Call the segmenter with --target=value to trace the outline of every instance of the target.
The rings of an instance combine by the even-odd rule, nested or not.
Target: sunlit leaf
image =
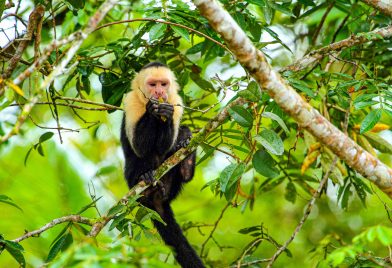
[[[163,36],[166,29],[167,25],[162,23],[158,23],[151,27],[149,34],[149,37],[151,41],[158,39]]]
[[[272,119],[276,121],[282,128],[288,135],[289,133],[289,131],[286,125],[282,119],[276,114],[269,112],[263,112],[262,115],[264,117]]]
[[[282,155],[284,151],[283,141],[281,139],[274,131],[268,129],[264,129],[264,130],[260,132],[260,134],[255,137],[255,140],[259,143],[267,150],[271,153],[277,155]]]
[[[253,117],[251,113],[246,109],[241,106],[237,105],[237,106],[230,107],[228,110],[232,118],[240,125],[244,127],[252,127],[253,123]]]
[[[361,134],[366,132],[373,128],[380,119],[381,117],[382,110],[380,109],[375,109],[377,110],[372,110],[364,119],[361,124],[360,131]]]
[[[171,26],[171,27],[175,33],[176,33],[187,41],[189,42],[190,40],[190,38],[188,30],[185,29],[177,26]]]
[[[251,101],[252,101],[256,102],[261,100],[262,94],[262,93],[258,84],[254,81],[253,81],[249,83],[248,87],[244,90],[238,92],[238,96],[242,97]]]

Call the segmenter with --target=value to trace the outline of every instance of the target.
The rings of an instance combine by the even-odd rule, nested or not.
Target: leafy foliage
[[[197,132],[219,111],[238,98],[243,98],[246,103],[228,108],[228,118],[201,143],[198,152],[196,179],[186,187],[176,210],[180,219],[190,221],[186,232],[198,252],[204,251],[203,261],[212,267],[247,264],[251,267],[259,267],[290,237],[303,212],[304,202],[310,199],[324,174],[330,171],[329,181],[310,224],[304,226],[303,237],[278,260],[277,266],[290,267],[309,261],[308,250],[312,247],[313,262],[320,267],[338,266],[361,267],[387,263],[385,248],[390,246],[390,229],[376,224],[389,222],[389,205],[378,199],[379,193],[353,170],[340,161],[331,169],[334,154],[307,133],[282,111],[274,100],[239,67],[226,45],[189,1],[126,1],[110,11],[101,28],[90,35],[59,79],[49,86],[31,112],[14,139],[0,145],[3,160],[0,164],[0,209],[11,218],[0,221],[0,250],[8,253],[0,266],[25,265],[82,266],[172,267],[173,259],[168,249],[157,242],[149,220],[161,220],[157,213],[138,204],[136,196],[109,209],[114,200],[123,196],[127,188],[122,178],[122,157],[118,155],[118,134],[122,113],[105,104],[120,106],[135,74],[148,62],[159,61],[168,65],[176,74],[185,108],[183,122]],[[301,66],[298,71],[282,71],[283,78],[314,108],[368,151],[390,165],[392,149],[389,128],[392,122],[392,90],[391,40],[368,32],[391,24],[391,18],[358,1],[338,0],[334,1],[318,0],[278,1],[268,0],[220,1],[256,46],[265,54],[276,69],[285,67],[306,53],[352,36],[365,39],[369,42],[318,55],[317,65]],[[68,45],[56,48],[45,62],[18,87],[12,81],[28,67],[38,55],[32,41],[11,76],[0,90],[0,138],[19,125],[21,110],[13,106],[23,106],[68,52]],[[40,47],[44,47],[85,27],[103,2],[90,0],[30,1],[17,14],[26,22],[33,7],[40,2],[47,10],[42,26]],[[78,223],[64,223],[60,231],[48,230],[42,238],[26,240],[22,246],[8,238],[22,235],[24,230],[33,230],[54,218],[75,212],[98,220],[107,213],[112,218],[105,233],[100,234],[97,245],[85,238],[91,226]],[[6,70],[14,50],[1,52],[2,71]],[[15,10],[5,9],[5,1],[0,1],[0,15],[2,19]],[[18,47],[18,40],[10,40],[4,47]],[[23,217],[18,214],[18,205],[23,206]],[[221,211],[229,201],[230,209]],[[357,235],[364,226],[368,230]]]

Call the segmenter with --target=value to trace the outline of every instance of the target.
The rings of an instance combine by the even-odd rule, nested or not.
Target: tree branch
[[[229,14],[218,2],[211,0],[193,0],[203,16],[207,18],[212,27],[222,36],[229,48],[235,55],[241,64],[256,80],[263,90],[267,92],[285,112],[294,118],[300,126],[308,131],[340,158],[344,160],[351,167],[378,186],[382,191],[392,198],[392,170],[383,163],[362,148],[341,131],[333,125],[299,95],[291,86],[286,83],[278,73],[274,71],[267,61],[265,56],[260,50],[256,49],[251,41]]]
[[[392,17],[392,4],[391,0],[363,0],[361,1],[371,6],[377,10],[387,15]]]
[[[18,243],[30,237],[34,237],[38,236],[42,233],[51,228],[59,224],[66,222],[73,222],[82,223],[88,225],[93,225],[94,220],[78,215],[67,215],[69,216],[64,216],[60,218],[55,219],[36,230],[29,232],[27,232],[22,236],[11,241]]]
[[[308,203],[306,207],[305,211],[299,223],[295,229],[295,230],[291,236],[275,253],[271,258],[267,266],[267,268],[273,267],[272,266],[272,265],[282,252],[286,250],[288,246],[294,239],[298,233],[299,233],[310,214],[317,199],[320,197],[322,189],[323,189],[327,182],[330,172],[335,168],[337,161],[338,158],[335,156],[328,170],[324,175],[321,181],[317,190],[313,195],[311,199]]]
[[[370,32],[353,35],[346,39],[340,41],[321,48],[313,51],[309,53],[305,56],[294,63],[282,69],[280,72],[287,71],[287,70],[294,71],[299,71],[309,67],[313,67],[321,61],[324,57],[328,55],[332,52],[341,51],[342,49],[355,46],[371,41],[383,40],[384,38],[388,38],[392,37],[392,26],[388,26],[383,28],[375,30]]]
[[[21,59],[22,55],[30,41],[33,39],[34,33],[39,26],[38,24],[40,23],[45,11],[45,7],[42,5],[37,5],[36,7],[31,13],[29,17],[26,34],[25,34],[23,38],[20,42],[13,56],[9,61],[9,64],[7,68],[1,77],[5,79],[9,78],[16,67],[18,63]]]
[[[19,85],[22,81],[31,75],[31,73],[42,65],[50,55],[51,51],[60,45],[69,43],[73,43],[65,56],[62,60],[44,80],[39,89],[32,95],[24,106],[13,128],[5,135],[0,137],[0,144],[6,141],[13,136],[19,133],[21,127],[27,118],[35,104],[38,102],[45,89],[53,82],[56,77],[65,73],[66,66],[72,59],[83,42],[97,27],[99,23],[111,9],[119,0],[108,0],[103,3],[96,13],[91,17],[86,27],[81,31],[76,32],[58,41],[56,40],[50,45],[48,47],[43,55],[35,60],[33,64],[17,77],[13,82],[15,85]]]
[[[140,21],[149,21],[159,23],[176,26],[187,30],[190,32],[193,32],[213,42],[231,53],[231,52],[225,45],[221,43],[209,36],[201,32],[194,29],[181,24],[168,21],[165,21],[161,19],[143,18],[136,18],[138,19],[133,19],[127,20],[117,21],[109,23],[102,25],[96,29],[96,31],[101,29],[112,25],[124,23],[128,23]]]

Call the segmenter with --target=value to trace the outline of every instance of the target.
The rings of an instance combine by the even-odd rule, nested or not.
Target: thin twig
[[[279,248],[271,258],[267,266],[267,268],[272,267],[272,265],[282,252],[286,250],[288,246],[294,239],[298,233],[299,233],[308,217],[310,214],[317,199],[320,196],[321,192],[325,185],[328,180],[329,175],[332,170],[335,166],[338,158],[336,155],[329,169],[324,175],[323,179],[321,181],[317,190],[313,195],[311,199],[308,203],[306,207],[305,212],[295,230],[291,236],[284,244],[284,245]]]
[[[235,267],[240,268],[242,265],[242,261],[243,259],[250,250],[259,243],[263,241],[263,238],[257,238],[259,239],[255,239],[252,244],[247,247],[244,251],[237,263],[237,266]]]
[[[330,52],[339,51],[343,49],[355,46],[366,43],[372,41],[383,40],[384,38],[388,38],[392,37],[392,26],[389,26],[366,33],[363,33],[355,35],[350,36],[350,37],[340,41],[310,52],[305,56],[294,63],[286,67],[281,69],[280,72],[287,71],[287,70],[294,71],[299,71],[308,67],[316,65],[319,62],[326,56],[330,54]]]
[[[67,97],[61,96],[57,96],[53,98],[55,99],[59,99],[63,100],[76,102],[83,103],[100,106],[108,108],[107,110],[122,110],[122,108],[117,106],[111,105],[109,104],[96,102],[84,99],[76,98]]]
[[[74,222],[81,223],[92,226],[94,222],[92,219],[78,215],[67,215],[69,216],[64,216],[60,218],[55,219],[36,230],[29,232],[27,232],[22,236],[11,241],[18,243],[30,237],[36,237],[47,230],[59,224],[66,222]]]
[[[105,106],[101,108],[93,107],[88,107],[76,105],[68,103],[56,103],[57,106],[64,106],[82,110],[95,111],[99,111],[116,110],[122,110],[122,108],[114,106],[112,107],[105,107]],[[46,102],[37,102],[34,104],[39,105],[51,105],[54,103],[49,101],[48,101]],[[23,103],[19,104],[13,104],[9,105],[9,107],[13,106],[17,106],[24,105],[27,103]],[[99,103],[95,104],[98,105],[99,105]],[[117,108],[112,108],[115,107]]]
[[[335,2],[336,1],[332,1],[329,5],[327,9],[323,15],[317,28],[312,38],[312,44],[315,45],[320,32],[328,15],[334,6]]]
[[[57,130],[61,130],[73,132],[78,132],[81,130],[79,129],[73,129],[61,127],[60,128],[58,127],[48,127],[39,125],[33,118],[30,114],[29,117],[29,118],[33,124],[39,128],[44,129]]]
[[[223,217],[223,216],[225,212],[228,208],[231,203],[229,201],[222,210],[218,218],[214,224],[214,226],[209,235],[202,245],[201,247],[200,256],[203,256],[203,254],[205,247],[207,243],[212,237],[215,231],[216,230],[219,223]]]
[[[34,33],[37,29],[38,28],[45,11],[45,7],[44,6],[39,4],[36,7],[30,14],[26,33],[24,37],[20,42],[13,56],[9,61],[9,64],[7,68],[4,72],[1,77],[5,79],[9,78],[16,67],[22,56],[22,55],[30,41],[33,39]]]
[[[105,24],[102,25],[95,30],[96,31],[106,27],[111,26],[117,24],[126,23],[130,23],[140,21],[149,21],[159,23],[176,26],[187,30],[191,32],[193,32],[213,42],[226,50],[231,53],[231,52],[225,45],[205,34],[192,28],[186,26],[178,23],[174,23],[169,21],[165,21],[160,19],[144,18],[136,18],[138,19],[133,19],[127,20],[117,21]]]

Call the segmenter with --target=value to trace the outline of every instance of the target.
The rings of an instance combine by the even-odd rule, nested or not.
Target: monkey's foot
[[[147,184],[152,184],[154,181],[155,170],[150,170],[146,172],[139,176],[139,181],[142,180]]]
[[[162,199],[165,199],[167,197],[166,192],[165,186],[163,182],[160,180],[156,180],[155,183],[154,183],[162,195]]]
[[[190,143],[192,137],[190,136],[188,136],[188,137],[184,139],[179,141],[177,144],[177,149],[184,148],[186,148]]]

